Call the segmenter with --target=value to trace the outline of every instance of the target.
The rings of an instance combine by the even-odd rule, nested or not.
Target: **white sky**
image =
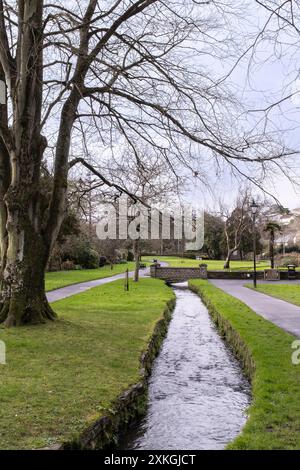
[[[265,42],[257,48],[257,54],[249,66],[250,53],[231,76],[232,83],[239,91],[241,97],[251,105],[250,109],[262,109],[292,92],[299,91],[298,95],[286,101],[271,111],[270,118],[273,124],[278,130],[278,134],[283,138],[287,145],[300,151],[300,80],[296,78],[300,71],[300,45],[299,36],[294,38],[286,38],[286,43],[295,44],[299,43],[299,48],[286,46],[282,50],[279,57],[279,48],[277,48],[277,58],[274,53],[274,42],[270,43]],[[217,200],[221,198],[225,203],[232,204],[238,193],[239,183],[231,177],[230,171],[225,169],[224,175],[215,183],[212,196],[205,187],[199,185],[198,191],[210,207],[214,207]],[[289,180],[282,175],[280,175],[267,182],[266,188],[279,199],[283,206],[293,209],[300,206],[300,187],[293,186]],[[248,4],[249,32],[253,25],[253,31],[265,22],[265,12],[252,1]],[[293,169],[295,178],[299,178],[300,184],[300,154],[291,158],[291,165]],[[213,173],[210,178],[214,180]]]
[[[230,79],[233,87],[237,90],[242,100],[247,102],[252,109],[262,108],[289,93],[293,84],[300,87],[300,81],[295,81],[300,65],[299,51],[294,48],[280,58],[275,58],[273,54],[274,50],[274,43],[269,42],[259,47],[257,51],[256,62],[253,62],[248,70],[250,54],[246,57],[235,70]],[[210,168],[206,170],[207,174],[207,180],[210,184],[210,190],[206,184],[199,184],[197,188],[192,188],[191,193],[197,193],[205,206],[214,207],[220,198],[227,204],[232,204],[238,194],[239,184],[232,176],[229,168],[224,167],[221,175],[216,176],[215,169]],[[287,145],[300,150],[300,92],[298,98],[286,101],[280,108],[276,107],[272,112],[270,116],[273,125],[278,129],[278,133],[283,137]],[[264,10],[257,6],[255,0],[232,0],[232,5],[237,6],[244,17],[236,23],[228,24],[238,37],[239,33],[243,37],[244,32],[251,34],[259,30],[259,26],[264,23],[266,16]],[[292,209],[300,206],[300,188],[295,190],[290,182],[281,175],[267,181],[266,188],[279,199],[283,205]],[[215,58],[212,62],[216,68],[215,70],[218,75],[222,75],[230,66]],[[295,168],[295,175],[300,178],[300,155],[293,157],[292,163]],[[241,52],[247,48],[249,43],[245,38],[245,43],[241,45]],[[231,3],[225,0],[225,4]],[[202,55],[199,60],[203,60]]]

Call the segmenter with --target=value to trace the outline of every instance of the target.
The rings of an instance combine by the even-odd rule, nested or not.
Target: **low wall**
[[[253,275],[254,273],[250,271],[208,271],[208,279],[230,279],[237,280],[235,279],[246,280],[253,279]],[[257,279],[264,279],[264,272],[262,271],[257,271]]]
[[[189,267],[163,267],[155,265],[150,266],[150,273],[151,277],[171,282],[182,281],[186,281],[190,279],[207,279],[207,269],[206,265],[201,265],[197,268]]]
[[[201,265],[198,267],[162,267],[158,265],[152,265],[150,268],[151,277],[156,278],[170,282],[182,282],[191,279],[212,279],[245,280],[245,281],[253,279],[254,271],[207,271],[206,265]],[[287,271],[280,271],[280,280],[289,280]],[[264,271],[257,271],[257,280],[264,280]],[[300,279],[300,272],[296,271],[296,279]]]
[[[208,271],[208,279],[232,279],[249,280],[253,279],[254,272],[252,271]],[[280,280],[289,280],[288,273],[287,271],[280,271]],[[264,271],[257,271],[257,279],[260,280],[264,280]],[[300,272],[296,271],[296,279],[300,279]]]

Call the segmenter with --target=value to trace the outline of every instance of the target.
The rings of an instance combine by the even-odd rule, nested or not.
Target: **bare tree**
[[[230,2],[214,2],[146,0],[74,0],[67,2],[55,0],[47,4],[42,0],[0,0],[0,79],[6,83],[8,101],[0,106],[0,207],[1,275],[0,321],[9,326],[41,322],[57,317],[47,302],[44,287],[44,274],[48,259],[64,219],[69,171],[76,165],[83,165],[108,186],[123,191],[115,182],[108,179],[101,167],[101,153],[109,148],[113,152],[127,141],[136,157],[136,143],[141,140],[150,144],[175,171],[181,166],[192,169],[200,166],[199,145],[204,157],[226,162],[243,174],[247,165],[266,168],[273,163],[277,165],[290,151],[281,145],[271,144],[267,134],[262,137],[240,128],[234,118],[235,100],[230,97],[224,85],[214,78],[203,57],[215,57],[219,60],[230,54],[230,35],[226,32],[225,12],[231,10]],[[82,139],[82,134],[94,136],[92,144],[98,148],[97,162],[90,162],[77,155],[71,160]],[[44,183],[43,161],[46,157],[52,163],[53,173],[50,203]],[[243,169],[237,166],[243,161]]]
[[[239,191],[240,193],[244,193],[243,196],[239,196],[237,200],[234,208],[231,212],[223,209],[222,214],[224,222],[224,232],[226,243],[227,250],[227,254],[224,266],[224,269],[229,269],[232,256],[239,248],[241,244],[244,232],[251,226],[250,208],[249,210],[250,202],[250,197],[248,191]]]
[[[277,232],[281,232],[282,228],[277,222],[268,221],[265,226],[264,231],[268,233],[269,235],[269,255],[271,263],[271,268],[274,269],[275,265],[274,256],[275,236]]]
[[[123,153],[120,159],[114,159],[114,162],[109,162],[110,179],[116,182],[130,193],[135,195],[145,206],[154,208],[155,207],[159,210],[170,207],[170,205],[178,200],[181,194],[182,189],[179,183],[182,183],[182,178],[178,179],[170,169],[166,162],[158,157],[149,145],[135,148],[138,153],[138,159],[131,153],[129,148]],[[142,239],[140,235],[133,243],[133,251],[135,259],[135,264],[134,281],[138,282],[139,276]],[[149,215],[149,227],[150,225],[150,213]],[[150,230],[148,235],[150,236]]]
[[[275,69],[281,80],[281,85],[273,88],[260,97],[260,105],[255,109],[251,109],[251,112],[261,116],[262,121],[267,128],[271,126],[279,132],[279,125],[285,134],[292,133],[298,126],[295,117],[295,110],[299,109],[300,97],[299,52],[300,46],[300,3],[296,0],[255,0],[257,14],[263,19],[259,24],[257,34],[251,34],[251,44],[244,53],[251,53],[248,68],[248,80],[252,81],[250,77],[254,67],[259,63],[260,69],[274,63],[280,65]],[[298,186],[299,182],[298,176],[295,171],[293,177],[289,179]],[[288,163],[289,167],[296,166],[295,158]],[[278,72],[282,66],[282,77]]]

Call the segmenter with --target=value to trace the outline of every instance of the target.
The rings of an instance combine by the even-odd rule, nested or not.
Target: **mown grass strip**
[[[233,443],[228,446],[229,449],[267,449],[300,449],[300,365],[292,365],[292,350],[291,346],[295,338],[253,312],[245,304],[212,285],[208,281],[194,280],[190,282],[190,287],[202,297],[221,332],[240,358],[252,382],[253,401],[249,409],[249,418],[241,434]]]
[[[162,316],[167,304],[174,296],[173,291],[161,281],[152,279],[141,279],[139,283],[130,282],[130,291],[125,293],[123,281],[116,281],[52,304],[60,320],[45,325],[25,327],[14,329],[0,329],[0,339],[5,341],[7,350],[7,365],[0,365],[0,449],[22,449],[41,448],[68,441],[75,441],[86,428],[100,417],[108,413],[114,400],[126,389],[140,380],[140,359],[142,351],[146,349],[155,327]]]
[[[167,263],[171,267],[199,267],[199,264],[203,263],[207,264],[209,270],[217,270],[224,271],[224,260],[199,260],[184,258],[173,256],[159,256],[158,258],[159,260]],[[239,261],[233,260],[230,264],[230,270],[226,271],[236,271],[253,270],[253,261]],[[257,262],[257,269],[260,270],[268,269],[270,267],[270,263],[267,261]],[[143,256],[143,261],[152,263],[153,257],[149,256]]]
[[[112,270],[110,266],[104,266],[100,268],[96,269],[76,270],[65,271],[51,272],[46,273],[45,280],[46,291],[50,291],[61,288],[66,286],[75,284],[113,276],[117,274],[123,273],[128,269],[130,271],[134,270],[134,262],[130,262],[126,264],[122,264],[114,265]]]
[[[260,292],[287,302],[300,306],[300,284],[258,284],[256,290]],[[246,284],[246,287],[253,289],[253,286],[250,284]]]

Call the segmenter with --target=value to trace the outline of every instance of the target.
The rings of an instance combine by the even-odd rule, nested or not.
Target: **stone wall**
[[[175,282],[186,281],[190,279],[238,279],[247,281],[253,279],[253,271],[207,271],[207,265],[201,265],[197,268],[187,267],[162,267],[158,265],[152,265],[150,268],[151,277],[160,279],[171,282]],[[280,280],[288,280],[288,271],[280,271]],[[264,280],[264,271],[257,271],[257,280]],[[300,271],[296,271],[296,279],[300,279]]]
[[[171,282],[180,281],[186,281],[190,279],[207,279],[207,265],[201,265],[197,268],[189,267],[164,267],[153,265],[150,268],[151,277]]]
[[[253,279],[253,272],[251,271],[208,271],[208,279],[232,279],[249,280]],[[257,271],[257,279],[261,279],[260,280],[264,279],[264,272],[262,271]]]

